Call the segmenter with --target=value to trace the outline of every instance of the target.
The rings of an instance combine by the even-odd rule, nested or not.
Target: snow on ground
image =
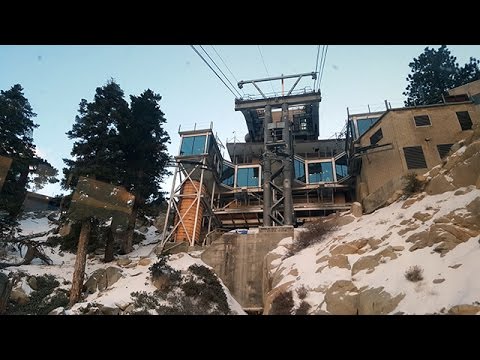
[[[116,259],[129,258],[133,262],[137,262],[143,258],[151,258],[150,264],[145,266],[138,265],[132,268],[122,267],[122,278],[102,292],[97,291],[75,305],[71,309],[66,311],[67,314],[77,314],[81,308],[92,302],[112,308],[125,306],[132,302],[131,293],[144,291],[151,293],[157,289],[151,283],[149,266],[158,260],[153,251],[161,236],[154,226],[150,226],[144,234],[147,238],[140,244],[136,245],[134,251],[126,255],[120,256]],[[43,246],[44,252],[53,260],[53,265],[44,265],[37,258],[31,263],[33,264],[6,268],[1,271],[7,273],[20,271],[30,275],[39,276],[50,274],[55,276],[60,283],[60,288],[70,290],[75,261],[75,255],[68,252],[61,252],[58,246],[54,248]],[[46,218],[36,218],[36,215],[29,214],[19,223],[22,230],[22,235],[47,231],[53,227]],[[200,252],[196,251],[191,254],[183,253],[172,255],[168,262],[170,266],[185,273],[190,265],[197,264],[209,267],[199,259]],[[112,266],[120,268],[115,261],[106,264],[102,262],[103,255],[98,255],[91,258],[87,257],[84,282],[95,270]],[[245,314],[240,305],[231,295],[227,288],[222,283],[230,308],[234,314]],[[31,294],[31,290],[24,277],[21,286],[27,294]],[[17,254],[9,257],[17,262],[21,262],[21,257]],[[36,238],[40,241],[47,240],[42,238]]]
[[[271,265],[278,267],[270,273],[281,270],[282,277],[277,287],[290,281],[295,281],[289,288],[294,290],[304,285],[310,290],[306,301],[313,305],[313,309],[327,310],[324,301],[325,290],[338,280],[350,280],[359,289],[365,286],[372,288],[382,287],[393,297],[399,294],[406,294],[392,313],[401,312],[409,314],[422,314],[438,312],[443,308],[448,309],[457,304],[471,304],[480,301],[480,283],[477,278],[480,271],[480,236],[473,237],[448,252],[442,257],[430,247],[409,251],[414,243],[404,241],[411,235],[429,229],[435,220],[453,211],[457,214],[466,214],[465,206],[480,196],[480,190],[472,186],[432,196],[418,195],[425,197],[405,209],[401,208],[405,201],[399,201],[387,207],[378,210],[371,214],[363,216],[329,234],[325,240],[300,252],[292,257],[274,260]],[[351,267],[360,257],[377,254],[389,246],[404,246],[403,251],[395,251],[397,259],[383,258],[373,272],[367,273],[367,268],[353,275],[350,268],[328,267],[326,262],[318,261],[323,256],[331,256],[330,251],[332,246],[361,239],[379,239],[387,237],[378,245],[378,249],[374,250],[367,245],[365,254],[346,254]],[[423,269],[423,281],[411,282],[405,278],[405,271],[416,264]],[[286,246],[291,242],[291,238],[287,238],[272,252],[283,256],[287,251]],[[422,223],[412,217],[416,213],[431,214],[432,218]],[[419,227],[402,235],[397,232],[414,224]],[[296,276],[289,274],[294,268],[299,272]],[[446,279],[440,283],[433,283],[433,279]],[[451,267],[458,264],[463,264],[455,269]],[[466,194],[454,195],[462,192],[466,190]],[[405,220],[411,220],[407,225]],[[297,306],[299,300],[295,299]]]

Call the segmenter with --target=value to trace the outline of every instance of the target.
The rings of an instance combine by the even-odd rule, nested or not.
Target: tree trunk
[[[127,254],[131,252],[133,249],[133,238],[136,220],[137,214],[137,208],[134,204],[131,215],[129,216],[129,220],[127,228],[125,232],[124,232],[120,235],[122,251],[123,254]]]
[[[82,292],[83,282],[85,270],[87,250],[88,243],[90,236],[91,228],[91,224],[90,219],[82,221],[82,224],[78,244],[76,257],[74,271],[72,282],[72,286],[70,292],[70,299],[69,306],[73,306],[80,298]]]
[[[107,232],[106,242],[105,251],[104,262],[106,263],[110,262],[114,260],[114,238],[111,227]]]
[[[0,274],[0,315],[3,315],[6,311],[12,287],[12,282],[5,274],[1,273]]]

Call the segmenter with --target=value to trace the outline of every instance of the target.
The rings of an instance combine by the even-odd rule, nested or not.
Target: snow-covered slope
[[[277,258],[270,264],[270,274],[273,280],[274,288],[280,288],[284,291],[292,290],[297,306],[301,303],[295,290],[304,287],[309,290],[305,301],[312,305],[311,313],[355,314],[360,313],[374,314],[387,313],[425,314],[445,312],[457,304],[480,305],[480,283],[477,278],[480,271],[480,240],[479,231],[468,227],[469,223],[480,225],[480,190],[472,186],[434,196],[422,194],[405,201],[400,201],[357,219],[348,214],[342,215],[350,223],[327,235],[323,241],[296,254],[282,260],[292,239],[288,238],[282,241],[279,247],[272,252],[271,258]],[[411,283],[404,275],[412,266],[419,266],[423,271],[423,280]],[[269,293],[275,295],[275,289]]]
[[[133,306],[134,300],[131,295],[134,292],[144,292],[152,296],[156,288],[152,283],[149,267],[158,260],[153,251],[159,236],[155,227],[151,226],[145,232],[146,239],[140,244],[135,246],[135,250],[127,256],[120,256],[113,262],[106,264],[102,262],[103,254],[96,255],[92,254],[88,256],[86,265],[85,282],[89,279],[93,273],[112,268],[116,280],[110,284],[108,278],[106,288],[101,290],[97,289],[91,294],[84,293],[84,298],[70,309],[59,308],[53,313],[70,314],[86,313],[86,309],[93,308],[101,310],[89,313],[109,314],[128,314],[136,310]],[[1,271],[7,275],[16,273],[21,275],[14,287],[15,299],[24,298],[24,294],[29,295],[35,290],[30,287],[32,277],[36,277],[52,274],[60,284],[56,291],[62,288],[65,292],[70,289],[75,261],[75,254],[60,251],[58,246],[53,248],[44,245],[43,250],[54,261],[52,265],[43,264],[38,258],[29,265],[7,267]],[[181,253],[170,256],[166,264],[181,272],[182,276],[188,275],[188,267],[194,264],[206,266],[196,253]],[[51,229],[53,225],[49,223],[47,218],[28,213],[20,223],[23,235],[41,232]],[[221,284],[226,296],[231,314],[245,314],[240,305],[235,300],[225,286]],[[10,248],[7,259],[8,263],[19,263],[22,259],[18,249]],[[176,306],[167,301],[165,305]],[[46,237],[36,239],[43,242]]]

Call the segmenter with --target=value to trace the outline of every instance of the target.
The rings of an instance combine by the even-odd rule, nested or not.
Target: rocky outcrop
[[[393,297],[387,292],[383,290],[383,286],[378,288],[372,288],[362,291],[358,296],[358,315],[379,315],[388,314],[395,310],[400,302],[405,296],[405,294],[400,294],[394,297]]]
[[[329,287],[325,294],[326,309],[328,313],[336,315],[356,315],[358,311],[358,298],[359,296],[357,287],[349,280],[337,280],[333,285]]]

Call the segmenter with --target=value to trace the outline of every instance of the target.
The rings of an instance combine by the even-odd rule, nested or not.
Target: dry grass
[[[413,282],[417,282],[423,280],[423,270],[420,266],[416,265],[411,267],[405,272],[405,278],[410,281]]]

